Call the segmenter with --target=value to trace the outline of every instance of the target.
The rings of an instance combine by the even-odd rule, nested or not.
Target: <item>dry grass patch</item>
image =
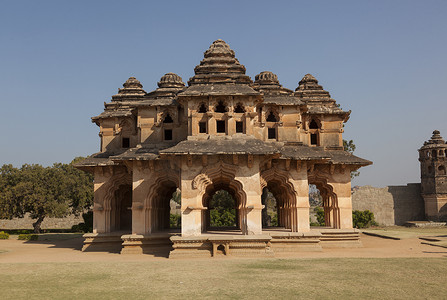
[[[363,298],[381,299],[386,298],[401,299],[414,298],[444,298],[447,292],[447,263],[446,259],[414,258],[400,258],[396,259],[220,259],[194,260],[165,260],[149,262],[137,262],[17,264],[0,264],[0,285],[8,290],[6,297],[11,299],[36,298],[85,298],[94,299],[127,298],[137,299],[158,298],[251,298],[257,297],[268,298],[300,298],[304,299]]]

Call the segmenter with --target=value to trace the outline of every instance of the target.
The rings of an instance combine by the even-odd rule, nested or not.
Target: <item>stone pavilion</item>
[[[337,246],[360,245],[358,231],[352,228],[351,172],[372,163],[344,151],[342,135],[344,123],[349,119],[350,111],[343,111],[312,75],[308,74],[301,79],[295,91],[283,87],[274,73],[266,71],[256,75],[254,82],[246,73],[246,69],[235,57],[235,52],[222,40],[216,40],[204,53],[204,59],[194,68],[195,74],[185,85],[180,76],[170,72],[161,77],[156,90],[147,93],[136,78],[130,77],[106,105],[103,113],[91,119],[99,128],[100,152],[92,155],[76,166],[94,174],[94,233],[85,235],[84,250],[114,249],[123,253],[157,253],[163,249],[170,251],[170,257],[229,255],[269,255],[281,251],[319,250],[326,245]],[[229,230],[210,228],[209,201],[218,190],[225,190],[232,196],[237,216],[236,227]],[[326,228],[311,228],[309,218],[309,184],[315,184],[322,195]],[[278,228],[262,228],[262,216],[265,205],[261,196],[267,188],[277,200]],[[170,200],[176,190],[181,190],[181,232],[170,229]]]

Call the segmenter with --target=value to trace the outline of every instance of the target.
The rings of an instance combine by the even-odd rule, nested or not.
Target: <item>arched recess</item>
[[[340,228],[340,211],[339,209],[337,195],[334,193],[333,188],[327,181],[325,177],[321,175],[313,175],[308,177],[309,184],[314,184],[320,192],[322,199],[323,208],[324,212],[325,226],[333,228]]]
[[[236,202],[236,227],[241,230],[242,234],[248,234],[247,227],[247,212],[246,201],[247,197],[242,183],[234,178],[238,167],[223,162],[223,160],[216,164],[205,168],[195,177],[192,183],[192,187],[199,190],[199,195],[202,199],[202,232],[205,232],[210,229],[210,216],[208,208],[210,200],[217,191],[224,190],[230,194]]]
[[[261,187],[264,193],[266,188],[271,192],[277,201],[278,219],[278,226],[294,231],[298,231],[298,224],[296,211],[297,205],[297,194],[293,185],[289,180],[289,175],[287,171],[280,170],[276,168],[271,168],[262,172],[261,173]]]
[[[131,175],[126,172],[122,172],[114,175],[107,181],[105,188],[106,192],[104,197],[102,206],[105,214],[104,216],[105,226],[105,232],[122,231],[131,231],[132,219],[132,213],[130,208],[132,205],[132,182]]]
[[[146,217],[145,220],[145,224],[146,232],[162,231],[170,229],[170,201],[174,193],[180,185],[180,178],[179,173],[169,169],[163,171],[150,186],[143,205]]]

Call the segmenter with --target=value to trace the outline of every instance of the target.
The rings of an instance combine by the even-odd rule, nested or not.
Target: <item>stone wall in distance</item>
[[[421,195],[421,185],[418,183],[411,183],[404,186],[388,186],[383,188],[379,188],[368,186],[354,187],[352,193],[352,200],[353,210],[369,210],[374,213],[375,219],[379,224],[388,226],[393,225],[402,225],[408,221],[418,221],[425,220],[425,214],[424,201]]]
[[[71,229],[72,226],[83,222],[82,216],[70,215],[64,218],[45,218],[42,224],[41,229]],[[0,219],[0,231],[3,229],[10,229],[8,230],[17,229],[33,229],[32,225],[36,220],[30,218],[28,214],[23,218],[15,218],[11,220]]]

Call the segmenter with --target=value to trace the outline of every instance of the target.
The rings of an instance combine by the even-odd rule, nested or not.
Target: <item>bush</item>
[[[0,239],[9,239],[9,234],[3,231],[1,231],[0,234]]]
[[[93,232],[93,212],[91,211],[86,212],[88,213],[83,213],[82,216],[84,222],[72,226],[71,231],[74,232],[82,232],[86,233],[89,232]]]
[[[356,210],[352,212],[353,222],[353,227],[358,228],[366,228],[371,226],[375,226],[379,225],[375,222],[374,218],[374,214],[370,211],[369,210],[361,211]]]
[[[18,240],[24,240],[31,241],[38,240],[38,235],[34,234],[21,234],[18,236]]]
[[[324,209],[321,207],[315,207],[314,212],[315,210],[318,225],[316,226],[325,226],[325,224]]]
[[[177,214],[170,214],[170,228],[181,228],[181,216]]]

